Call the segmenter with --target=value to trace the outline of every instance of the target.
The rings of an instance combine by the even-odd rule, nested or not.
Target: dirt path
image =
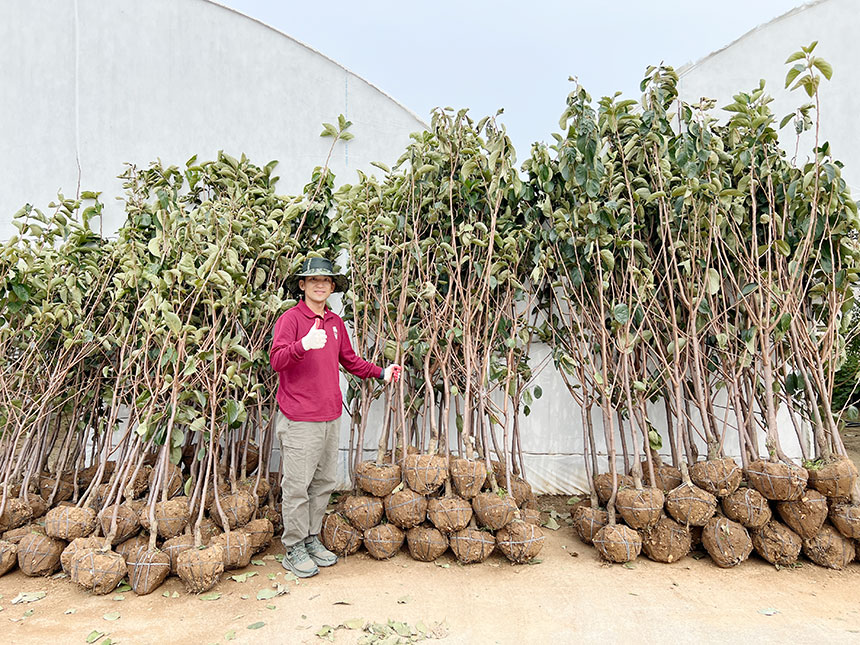
[[[222,597],[209,601],[185,594],[179,580],[171,577],[155,594],[137,598],[133,592],[96,597],[79,590],[67,580],[28,578],[18,571],[0,578],[0,640],[4,643],[84,643],[93,630],[104,632],[116,643],[227,643],[228,632],[235,632],[234,643],[325,643],[315,633],[326,625],[396,621],[437,631],[445,643],[500,643],[569,642],[587,636],[591,641],[697,642],[754,637],[758,643],[812,642],[860,643],[860,606],[857,602],[860,565],[854,563],[844,572],[827,571],[806,562],[801,568],[778,570],[755,558],[733,570],[720,570],[707,559],[688,558],[669,566],[639,558],[630,568],[599,563],[595,550],[582,544],[566,525],[557,531],[548,531],[540,565],[512,566],[498,554],[482,564],[462,568],[447,554],[436,564],[414,562],[404,551],[389,562],[376,562],[362,552],[307,581],[285,581],[284,571],[272,555],[282,550],[273,546],[262,565],[245,569],[258,573],[242,584],[225,578],[215,589]],[[256,593],[274,583],[268,577],[289,585],[289,594],[269,600],[256,600]],[[356,643],[364,634],[357,629],[340,628],[330,634],[335,643]],[[47,591],[45,599],[29,604],[10,604],[18,592]],[[121,616],[112,622],[103,618],[115,611]],[[246,628],[260,621],[266,624],[254,631]],[[178,598],[164,598],[163,592],[178,592]]]

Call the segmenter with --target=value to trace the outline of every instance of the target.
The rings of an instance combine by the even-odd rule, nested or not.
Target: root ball
[[[401,483],[401,468],[399,464],[379,464],[373,461],[366,461],[359,463],[355,470],[355,481],[357,486],[371,495],[378,497],[386,497]]]
[[[829,513],[830,520],[837,530],[845,537],[855,539],[860,539],[860,505],[849,503],[836,503],[831,506]]]
[[[602,473],[594,476],[594,487],[598,497],[601,506],[605,506],[608,502],[611,496],[613,487],[612,484],[612,473]],[[628,475],[617,473],[617,485],[619,490],[623,487],[634,487],[634,479]]]
[[[594,508],[585,506],[578,506],[574,512],[573,521],[574,530],[581,540],[588,545],[592,545],[597,532],[608,524],[608,516],[607,512],[598,508]]]
[[[472,505],[466,500],[456,496],[433,498],[428,501],[427,517],[436,528],[446,534],[464,529],[469,523],[473,514]]]
[[[796,562],[802,547],[802,540],[793,530],[773,519],[760,529],[753,531],[751,536],[754,548],[761,557],[772,564],[782,566],[788,566]]]
[[[713,515],[716,509],[716,499],[714,495],[692,484],[684,484],[674,489],[667,495],[666,508],[671,517],[680,523],[690,526],[704,526]]]
[[[829,524],[825,524],[812,539],[803,540],[803,553],[817,565],[831,569],[842,570],[855,558],[855,547],[853,541],[843,536]]]
[[[21,527],[32,519],[32,507],[22,499],[16,498],[9,498],[7,497],[4,510],[0,518],[0,533]]]
[[[221,508],[226,516],[230,531],[243,526],[249,522],[257,507],[257,497],[248,491],[238,491],[237,493],[219,498]],[[225,528],[222,524],[222,518],[213,499],[213,503],[209,510],[211,518],[223,529]]]
[[[504,496],[491,492],[485,492],[477,494],[472,501],[472,506],[475,514],[479,522],[484,526],[494,530],[498,530],[502,528],[512,521],[518,509],[515,502],[511,496]]]
[[[467,528],[449,535],[449,545],[457,560],[462,564],[471,564],[483,562],[488,558],[495,548],[495,536],[490,532],[472,528]]]
[[[252,554],[258,553],[266,549],[270,544],[274,534],[272,522],[265,518],[250,521],[241,530],[248,535],[250,542]]]
[[[161,550],[168,555],[170,564],[170,573],[176,575],[178,571],[178,558],[181,553],[189,549],[194,548],[194,540],[193,536],[189,534],[185,534],[172,538],[164,543]]]
[[[667,517],[663,517],[650,529],[644,533],[642,548],[647,557],[657,562],[672,563],[684,558],[691,551],[691,536],[688,528]]]
[[[127,573],[126,563],[122,556],[114,552],[89,548],[79,550],[71,560],[70,569],[70,577],[73,582],[97,595],[104,595],[114,590]]]
[[[715,563],[722,568],[730,568],[736,566],[748,558],[752,550],[752,542],[747,529],[740,524],[723,517],[714,517],[707,522],[703,529],[702,538],[703,545]]]
[[[625,488],[618,491],[616,499],[616,508],[628,526],[634,529],[647,529],[655,525],[663,514],[664,494],[660,489],[651,487],[640,490],[633,488]]]
[[[718,497],[724,497],[733,493],[737,490],[742,480],[743,474],[741,469],[732,458],[721,458],[694,463],[690,468],[690,477],[697,486]]]
[[[171,569],[170,557],[165,553],[157,549],[141,549],[127,563],[131,588],[138,595],[146,595],[158,588],[169,574]]]
[[[808,468],[808,485],[828,497],[845,498],[849,497],[858,475],[857,470],[853,463],[848,458],[840,458],[835,461],[815,468]]]
[[[50,575],[60,567],[60,556],[66,545],[64,541],[35,533],[30,533],[22,538],[18,545],[18,566],[25,575],[32,576]]]
[[[325,547],[339,556],[345,556],[353,554],[362,546],[362,533],[348,523],[346,519],[338,513],[331,513],[326,515],[322,523],[321,538]]]
[[[182,579],[188,591],[197,594],[205,592],[216,584],[224,570],[224,556],[222,547],[215,545],[188,549],[179,554],[176,567],[178,576]]]
[[[187,497],[182,496],[173,498],[163,502],[157,502],[154,510],[157,526],[157,533],[160,538],[169,539],[181,534],[189,520],[190,514]],[[141,524],[146,530],[151,530],[149,519],[149,507],[145,506],[140,513]]]
[[[479,493],[485,484],[487,477],[487,471],[484,463],[480,461],[471,461],[464,458],[452,458],[449,463],[449,467],[451,478],[454,488],[459,496],[464,499],[471,499]]]
[[[103,547],[105,542],[104,538],[92,537],[81,537],[73,540],[62,552],[60,558],[60,562],[62,569],[65,573],[70,575],[71,571],[71,564],[76,554],[80,551],[86,549],[99,549]]]
[[[595,535],[593,542],[602,558],[610,562],[619,563],[629,562],[636,559],[642,548],[642,539],[636,531],[626,526],[619,524],[603,526]]]
[[[382,518],[384,511],[384,505],[382,499],[376,497],[364,495],[348,495],[341,499],[339,505],[339,509],[352,525],[362,531],[364,531],[378,524]]]
[[[114,550],[124,558],[127,563],[129,559],[140,550],[148,548],[149,542],[149,535],[141,533],[126,540],[115,546]],[[103,543],[104,539],[99,538]]]
[[[807,483],[807,471],[797,466],[783,463],[759,460],[749,464],[747,474],[750,484],[766,498],[770,500],[783,501],[789,501],[799,499],[802,495]]]
[[[364,544],[369,554],[376,559],[381,560],[388,559],[396,555],[402,546],[405,536],[404,532],[394,525],[386,523],[372,527],[364,532]]]
[[[728,518],[741,524],[751,530],[759,529],[767,524],[772,519],[772,513],[768,501],[756,490],[752,488],[741,488],[722,499],[722,510]]]
[[[0,577],[13,569],[17,563],[17,557],[18,545],[4,540],[0,540]]]
[[[424,562],[431,562],[435,560],[445,552],[448,547],[448,539],[442,532],[435,528],[427,526],[417,526],[410,529],[406,532],[406,538],[410,555],[416,560]]]
[[[409,487],[420,494],[427,495],[435,492],[441,487],[447,477],[448,471],[446,458],[440,455],[420,454],[408,454],[405,460],[403,470],[406,481]]]
[[[388,520],[402,529],[407,530],[425,521],[428,503],[425,497],[408,488],[405,488],[389,495],[384,501],[385,514]]]
[[[115,545],[126,540],[136,534],[140,528],[139,514],[127,504],[115,505],[108,506],[102,510],[98,517],[102,533],[106,536],[112,536],[111,544]],[[111,532],[112,519],[116,512],[116,528],[114,533]]]
[[[811,539],[818,533],[828,514],[827,498],[821,493],[814,489],[805,490],[799,499],[791,501],[783,501],[776,504],[777,511],[784,522],[803,539]]]
[[[543,546],[544,538],[542,530],[538,526],[521,521],[513,521],[496,533],[496,540],[499,550],[511,561],[518,564],[526,563],[536,558]]]
[[[209,547],[215,545],[222,547],[224,562],[224,570],[243,568],[249,565],[252,554],[252,548],[249,536],[242,530],[226,532],[212,538],[209,543]]]
[[[654,465],[654,482],[650,482],[650,475],[647,466],[647,462],[642,462],[643,480],[645,484],[654,486],[667,493],[678,486],[682,483],[682,477],[679,469],[670,465]]]
[[[48,511],[45,520],[45,531],[48,536],[69,541],[90,535],[96,528],[96,513],[92,509],[72,507],[58,507]]]

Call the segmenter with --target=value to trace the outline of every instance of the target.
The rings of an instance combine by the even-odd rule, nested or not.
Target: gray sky
[[[717,2],[654,0],[616,0],[610,3],[576,0],[517,1],[503,0],[437,0],[430,2],[391,0],[284,2],[269,0],[217,0],[226,5],[270,25],[325,54],[383,90],[427,122],[434,106],[468,107],[476,119],[504,108],[503,119],[521,162],[527,155],[532,141],[551,139],[571,86],[568,77],[576,76],[594,98],[620,91],[638,99],[638,86],[646,66],[663,61],[677,68],[725,46],[753,28],[804,3],[800,0],[721,0]],[[807,43],[787,43],[785,56]]]

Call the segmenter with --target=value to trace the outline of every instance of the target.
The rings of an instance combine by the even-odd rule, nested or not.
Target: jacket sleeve
[[[301,361],[306,353],[300,339],[296,340],[297,335],[297,322],[294,316],[282,315],[277,321],[274,329],[272,346],[270,352],[270,365],[274,371],[280,372]]]
[[[339,362],[347,371],[354,375],[364,379],[371,378],[380,378],[384,372],[382,368],[361,358],[355,353],[345,327],[342,321],[338,321],[338,325],[340,329]]]

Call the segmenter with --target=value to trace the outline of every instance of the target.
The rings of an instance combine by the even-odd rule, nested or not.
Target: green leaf
[[[118,612],[111,612],[104,615],[103,614],[103,619],[107,621],[115,621],[119,619],[120,617],[120,613]]]
[[[721,285],[721,281],[720,276],[718,272],[715,268],[709,268],[707,271],[707,290],[710,295],[714,295],[718,293],[720,289]]]
[[[553,531],[557,530],[561,527],[556,520],[552,517],[550,517],[541,525],[548,529]]]
[[[833,72],[832,67],[827,61],[818,57],[814,57],[812,61],[812,65],[818,69],[823,75],[827,80],[830,80]]]
[[[791,250],[789,244],[784,240],[776,240],[775,244],[777,249],[779,253],[785,257],[787,257],[791,254]]]
[[[801,50],[793,53],[786,59],[785,64],[786,64],[805,58],[805,54]]]
[[[261,628],[265,626],[265,622],[260,621],[251,624],[247,626],[247,629],[252,630],[256,630]]]
[[[204,594],[198,597],[200,600],[207,601],[213,601],[218,600],[222,596],[221,592],[211,592],[213,593]]]
[[[226,641],[230,641],[235,640],[237,635],[235,630],[229,630],[225,635],[225,639]]]
[[[166,323],[169,329],[174,333],[178,335],[181,331],[182,325],[180,318],[176,314],[171,311],[168,311],[163,314]]]
[[[662,438],[658,432],[654,429],[650,429],[648,433],[650,447],[655,451],[659,451],[663,446],[662,442]]]
[[[805,67],[803,64],[798,64],[790,68],[786,76],[785,84],[785,88],[788,88],[791,84],[797,77],[800,73],[804,71]]]
[[[86,637],[86,643],[93,643],[100,639],[106,633],[94,630]]]
[[[610,250],[606,249],[602,249],[600,252],[600,256],[603,263],[608,271],[612,271],[615,266],[615,260],[614,256]]]
[[[629,308],[626,304],[620,303],[622,304],[616,304],[613,308],[613,316],[616,321],[620,324],[624,324],[628,321],[630,317],[630,313]]]

